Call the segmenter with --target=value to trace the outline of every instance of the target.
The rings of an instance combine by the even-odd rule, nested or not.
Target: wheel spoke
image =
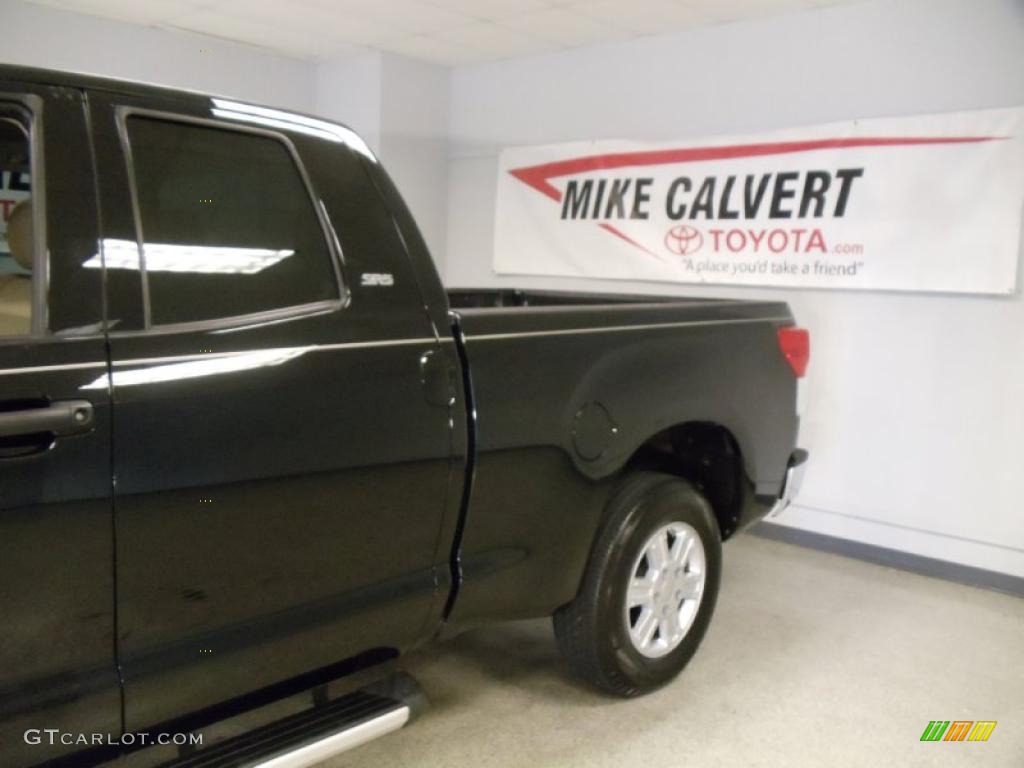
[[[653,582],[646,579],[633,579],[628,589],[627,598],[627,603],[628,607],[643,606],[648,607],[652,601],[654,588]]]
[[[689,572],[684,575],[680,581],[680,590],[684,599],[695,599],[700,596],[702,590],[704,579],[702,574],[695,572]]]
[[[694,547],[695,538],[690,535],[681,536],[676,540],[672,555],[672,561],[674,565],[681,567],[685,566]]]
[[[667,537],[667,533],[662,533],[650,542],[646,551],[649,564],[660,573],[670,564],[671,560]]]
[[[666,640],[670,645],[675,643],[679,638],[682,633],[679,616],[679,608],[669,611],[661,623]]]
[[[649,646],[655,633],[659,626],[659,622],[657,617],[653,610],[645,609],[638,620],[636,625],[633,630],[633,634],[636,640],[641,647],[645,647]]]

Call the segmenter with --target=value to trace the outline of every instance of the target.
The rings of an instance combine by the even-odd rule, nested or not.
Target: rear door
[[[114,659],[113,545],[110,457],[110,408],[106,383],[107,361],[101,326],[101,271],[98,257],[93,175],[81,94],[76,90],[0,82],[0,623],[0,765],[17,766],[40,762],[79,749],[78,734],[120,734],[120,695]]]
[[[341,260],[351,237],[337,208],[366,206],[372,220],[374,200],[340,199],[337,191],[364,173],[353,151],[296,116],[217,99],[91,94],[98,155],[111,320],[117,549],[119,660],[124,673],[126,723],[133,728],[164,721],[348,659],[381,660],[421,638],[436,588],[436,556],[447,485],[450,437],[447,404],[430,403],[421,380],[421,365],[439,346],[412,277],[396,267],[372,289],[392,297],[389,304],[374,299]],[[302,148],[315,145],[339,166],[328,194],[312,184]],[[378,249],[389,248],[387,223]]]

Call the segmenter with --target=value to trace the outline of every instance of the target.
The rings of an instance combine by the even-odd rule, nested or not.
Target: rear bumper
[[[809,455],[807,451],[798,448],[790,456],[782,488],[778,497],[768,513],[769,517],[776,516],[788,508],[798,493],[802,485]]]
[[[809,454],[806,450],[798,449],[793,451],[789,459],[781,487],[777,494],[757,494],[753,483],[748,480],[745,488],[740,514],[733,529],[725,532],[724,539],[767,516],[778,515],[788,507],[800,490]]]

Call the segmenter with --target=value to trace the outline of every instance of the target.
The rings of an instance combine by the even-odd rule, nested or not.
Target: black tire
[[[609,499],[606,519],[593,550],[577,598],[557,611],[553,618],[555,633],[561,650],[573,672],[606,692],[625,697],[637,696],[660,687],[678,675],[696,651],[711,620],[720,584],[721,564],[721,541],[717,523],[709,503],[692,485],[674,476],[651,472],[638,472],[626,477]],[[674,522],[683,522],[695,529],[704,548],[706,577],[695,617],[678,646],[660,658],[652,658],[639,652],[630,638],[625,612],[626,590],[633,575],[631,571],[644,545],[661,527]]]

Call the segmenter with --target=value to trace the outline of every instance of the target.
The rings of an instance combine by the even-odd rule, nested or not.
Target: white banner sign
[[[618,140],[509,149],[501,152],[497,195],[495,269],[498,273],[734,284],[1006,294],[1015,291],[1024,197],[1024,107],[834,124],[762,135],[653,145]]]

